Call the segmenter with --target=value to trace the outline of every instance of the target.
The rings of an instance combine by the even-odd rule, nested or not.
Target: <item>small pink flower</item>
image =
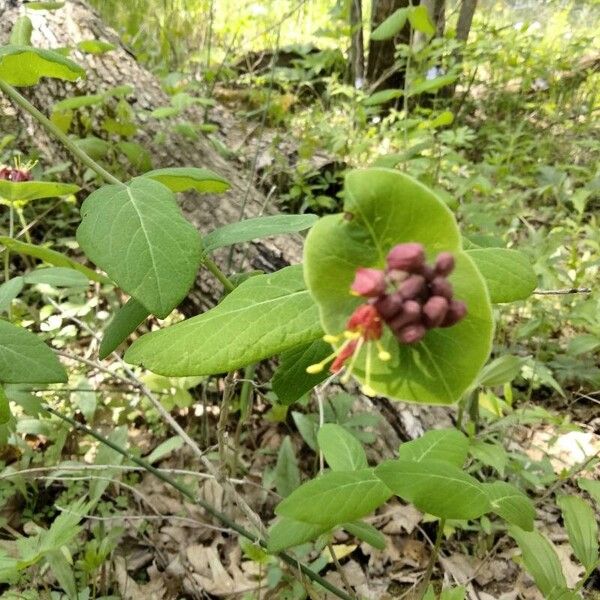
[[[418,243],[405,243],[394,246],[387,255],[387,264],[389,269],[393,269],[412,272],[417,272],[424,266],[425,260],[425,252],[423,246]]]
[[[385,293],[386,287],[385,275],[383,271],[371,268],[358,268],[356,272],[354,281],[351,287],[351,291],[357,295],[365,297],[377,297],[384,293]]]

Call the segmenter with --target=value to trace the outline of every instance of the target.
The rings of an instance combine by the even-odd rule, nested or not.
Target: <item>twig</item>
[[[332,543],[328,541],[327,548],[338,573],[345,587],[347,592],[354,598],[356,598],[354,591],[348,580],[346,575],[335,553]]]
[[[546,290],[534,290],[533,295],[559,295],[582,294],[588,294],[592,292],[592,288],[564,288],[566,289]]]

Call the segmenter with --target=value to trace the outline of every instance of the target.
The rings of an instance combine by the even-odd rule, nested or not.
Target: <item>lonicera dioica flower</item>
[[[32,179],[31,170],[35,163],[28,163],[22,166],[18,158],[15,161],[15,166],[13,167],[6,165],[0,165],[0,180],[6,180],[16,182],[30,181]]]
[[[337,346],[336,350],[322,361],[308,367],[307,373],[319,373],[331,361],[330,372],[338,373],[346,369],[341,381],[347,381],[361,352],[365,351],[365,385],[362,390],[368,394],[373,393],[370,386],[373,345],[377,348],[377,355],[380,361],[389,361],[391,356],[383,347],[380,341],[386,324],[401,345],[410,345],[421,341],[429,329],[453,326],[465,317],[467,310],[465,303],[453,298],[453,288],[447,278],[453,271],[455,264],[454,256],[448,252],[439,253],[433,265],[426,265],[424,246],[415,242],[395,245],[387,255],[385,270],[359,267],[349,293],[366,298],[366,303],[359,305],[349,317],[345,331],[338,335],[324,335],[325,341]]]

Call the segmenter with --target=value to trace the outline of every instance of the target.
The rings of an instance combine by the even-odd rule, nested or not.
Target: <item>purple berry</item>
[[[385,292],[386,286],[385,275],[383,271],[371,268],[357,268],[354,281],[350,289],[357,294],[364,297],[375,297],[379,296]]]
[[[433,280],[435,278],[436,274],[435,269],[429,265],[425,265],[420,269],[419,274],[421,275],[429,282]]]
[[[418,342],[425,336],[426,332],[426,328],[421,324],[417,323],[408,325],[395,334],[399,341],[404,344],[413,344]]]
[[[453,288],[451,283],[443,277],[439,276],[433,279],[430,284],[430,289],[432,296],[441,296],[447,299],[447,300],[451,300],[453,296]]]
[[[450,327],[454,325],[460,321],[466,316],[467,312],[467,308],[464,302],[455,300],[451,300],[447,313],[440,327]]]
[[[420,275],[412,275],[402,283],[397,291],[406,299],[414,299],[421,295],[425,289],[425,278]]]
[[[454,257],[451,253],[447,252],[441,252],[437,257],[435,263],[435,270],[438,275],[444,276],[448,276],[453,270],[455,265],[455,261]]]
[[[409,324],[415,323],[419,321],[421,317],[421,307],[419,303],[413,300],[408,300],[403,303],[402,311],[398,315],[388,322],[389,326],[395,333],[399,331],[404,327]]]
[[[403,312],[404,299],[401,294],[397,293],[382,296],[375,301],[374,305],[379,314],[385,321],[389,321]]]
[[[423,306],[423,321],[426,327],[431,328],[438,327],[443,322],[448,310],[449,306],[448,300],[444,297],[440,296],[431,296]]]
[[[425,260],[425,254],[423,246],[417,243],[406,243],[394,246],[387,255],[387,260],[388,268],[394,270],[400,270],[412,272],[418,271],[424,264]]]

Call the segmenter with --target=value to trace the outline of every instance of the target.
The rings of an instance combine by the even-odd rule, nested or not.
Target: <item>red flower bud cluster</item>
[[[416,243],[397,244],[387,255],[387,267],[385,271],[369,268],[358,268],[351,288],[352,292],[369,299],[369,306],[374,307],[380,317],[390,328],[401,344],[414,344],[424,337],[428,329],[453,326],[465,317],[467,310],[465,303],[454,299],[452,285],[447,279],[453,270],[455,262],[452,254],[444,251],[438,255],[433,265],[427,265],[423,245]]]
[[[3,165],[0,168],[0,180],[7,180],[17,182],[30,181],[32,178],[30,171],[26,169],[16,168],[11,167]]]

